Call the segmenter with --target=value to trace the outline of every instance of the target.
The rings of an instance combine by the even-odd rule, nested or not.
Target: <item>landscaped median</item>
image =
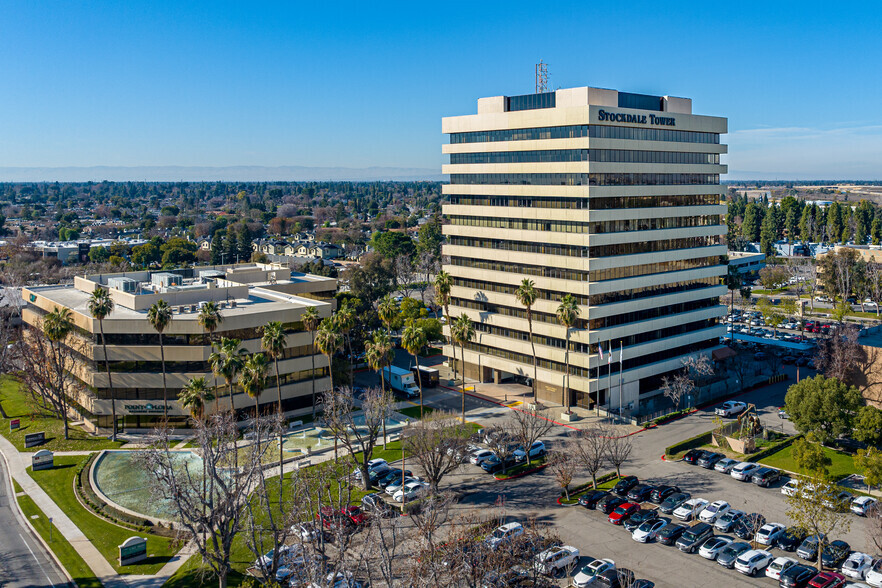
[[[570,489],[569,495],[569,499],[566,498],[566,493],[562,492],[560,496],[557,500],[558,504],[563,506],[574,505],[578,503],[578,499],[580,495],[590,490],[594,489],[593,482],[590,481]],[[620,478],[615,472],[611,472],[597,477],[597,489],[606,490],[613,488]]]
[[[506,472],[494,474],[494,478],[499,481],[518,478],[540,471],[548,466],[545,456],[544,456],[530,463],[521,464],[508,469]]]
[[[691,449],[695,449],[707,444],[711,443],[712,435],[712,431],[707,431],[696,436],[677,443],[671,446],[665,448],[665,458],[679,459],[684,454]]]

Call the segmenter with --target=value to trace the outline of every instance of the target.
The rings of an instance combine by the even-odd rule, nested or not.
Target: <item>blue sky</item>
[[[534,65],[540,58],[548,63],[553,88],[588,85],[693,98],[695,113],[728,116],[731,177],[882,179],[882,79],[880,75],[882,8],[871,2],[519,2],[201,2],[102,2],[5,0],[0,21],[0,166],[182,166],[277,165],[440,168],[441,116],[473,113],[477,97],[532,92]]]

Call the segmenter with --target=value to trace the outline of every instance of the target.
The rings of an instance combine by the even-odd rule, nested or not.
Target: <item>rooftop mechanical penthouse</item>
[[[533,281],[539,297],[532,310],[539,399],[562,403],[566,392],[572,405],[628,410],[650,409],[657,400],[662,377],[681,367],[684,355],[714,352],[726,328],[718,323],[726,308],[721,305],[725,227],[720,176],[727,172],[719,157],[727,151],[719,137],[727,132],[727,119],[693,114],[691,99],[628,93],[582,86],[526,96],[499,96],[478,99],[476,114],[443,118],[442,131],[450,136],[442,151],[451,157],[443,172],[450,175],[450,183],[442,188],[447,198],[444,254],[451,260],[444,268],[453,276],[451,315],[468,314],[476,326],[476,338],[466,346],[464,359],[456,349],[456,361],[470,379],[499,382],[515,376],[533,378],[533,358],[525,309],[514,294],[524,277]],[[581,314],[569,336],[570,389],[565,390],[566,331],[554,315],[564,294],[575,296]],[[452,359],[454,350],[447,346],[444,353]]]

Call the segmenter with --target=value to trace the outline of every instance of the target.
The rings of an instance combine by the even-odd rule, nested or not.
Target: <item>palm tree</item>
[[[69,308],[59,307],[47,314],[43,322],[44,334],[54,349],[55,366],[57,373],[58,394],[62,405],[62,415],[65,440],[69,439],[67,404],[64,388],[64,369],[61,348],[61,343],[70,333],[73,329],[72,313]]]
[[[215,398],[204,377],[191,378],[178,394],[178,401],[182,407],[188,410],[194,420],[203,420],[205,403],[211,401]]]
[[[452,282],[451,276],[445,271],[441,270],[436,276],[434,283],[437,301],[444,307],[444,316],[447,323],[449,336],[448,341],[452,348],[453,357],[454,379],[454,386],[456,381],[457,372],[455,350],[456,347],[452,335],[453,322],[449,314],[449,305]]]
[[[391,328],[393,323],[398,315],[399,311],[398,304],[391,297],[387,295],[378,303],[378,316],[386,328],[387,332],[391,334]]]
[[[566,328],[565,371],[564,404],[566,414],[571,414],[570,405],[569,372],[569,350],[570,330],[575,325],[580,313],[580,310],[574,297],[570,294],[566,294],[563,298],[556,312],[559,323]]]
[[[267,374],[269,369],[269,361],[264,353],[257,353],[248,357],[243,363],[241,383],[244,392],[255,401],[255,430],[257,438],[257,449],[259,455],[260,453],[259,405],[259,397],[265,386]]]
[[[461,351],[461,359],[463,362],[463,373],[464,371],[464,346],[474,338],[476,332],[473,324],[471,320],[466,314],[462,314],[455,322],[455,324],[451,324],[451,334],[455,344],[459,344]],[[465,424],[465,376],[463,376],[461,385],[462,405],[462,420]]]
[[[311,378],[312,384],[312,410],[313,421],[315,420],[316,414],[315,370],[315,341],[316,333],[320,320],[316,306],[310,306],[305,309],[301,316],[302,321],[305,329],[309,331],[311,335],[311,349],[310,351],[312,363],[312,374]]]
[[[345,299],[336,313],[336,321],[338,328],[343,335],[348,344],[349,358],[350,386],[354,384],[353,367],[353,363],[354,359],[352,354],[351,335],[351,331],[355,324],[355,317],[356,319],[354,304],[352,304],[352,299]]]
[[[315,337],[315,343],[319,349],[328,359],[328,365],[331,386],[331,390],[334,390],[332,362],[332,357],[342,346],[342,339],[339,328],[333,317],[327,317],[321,321],[317,330]]]
[[[241,370],[245,361],[246,351],[240,347],[242,340],[221,337],[217,350],[211,354],[209,361],[214,372],[223,376],[228,387],[230,404],[230,410],[234,411],[233,392],[233,382],[238,374]]]
[[[381,330],[374,331],[373,340],[366,343],[365,359],[372,369],[380,371],[380,376],[381,390],[385,395],[385,383],[382,371],[386,365],[390,365],[394,359],[394,352],[390,337],[388,333]],[[385,450],[387,437],[386,430],[386,422],[384,418],[383,427],[383,446]]]
[[[533,399],[534,403],[538,401],[537,365],[538,363],[535,350],[534,338],[532,328],[532,307],[538,297],[538,293],[532,280],[524,278],[515,293],[518,302],[526,308],[530,340],[532,352],[534,372],[533,383]]]
[[[99,327],[101,336],[104,360],[110,393],[112,412],[112,435],[111,440],[116,442],[117,434],[117,420],[115,408],[115,397],[106,346],[106,338],[103,327],[103,320],[114,310],[114,303],[109,293],[109,290],[99,286],[92,293],[89,299],[88,306],[91,316],[99,322]]]
[[[277,408],[280,421],[283,415],[282,404],[281,382],[278,363],[286,348],[287,340],[282,323],[278,321],[273,321],[265,325],[262,330],[263,334],[261,342],[261,346],[266,353],[274,362],[278,400]],[[280,483],[283,477],[283,432],[280,428],[279,435],[279,451]]]
[[[164,355],[163,331],[167,328],[172,319],[172,312],[171,308],[166,301],[160,299],[149,308],[147,315],[148,321],[158,333],[161,353],[162,377],[163,381],[164,399],[164,419],[167,420],[168,416],[168,400],[166,374]]]
[[[203,303],[199,311],[198,318],[198,323],[204,330],[206,335],[204,344],[210,346],[209,349],[213,349],[214,339],[213,335],[223,321],[218,304],[213,301],[209,301]],[[217,388],[216,374],[214,374],[213,388]]]
[[[419,353],[424,348],[427,343],[427,337],[423,329],[414,325],[412,320],[402,333],[402,347],[413,355],[417,369],[417,379],[419,384],[420,394],[420,418],[423,419],[423,396],[421,378],[419,372]]]

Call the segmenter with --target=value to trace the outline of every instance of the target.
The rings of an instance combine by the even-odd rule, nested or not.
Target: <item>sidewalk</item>
[[[30,466],[31,453],[19,453],[9,441],[0,435],[0,450],[9,466],[9,472],[12,477],[47,517],[51,518],[54,529],[60,532],[82,558],[105,587],[110,588],[122,588],[130,586],[145,586],[158,587],[165,583],[187,559],[192,551],[192,546],[188,544],[154,576],[119,575],[94,545],[33,479],[25,469]],[[90,452],[59,452],[55,455],[82,455]]]

